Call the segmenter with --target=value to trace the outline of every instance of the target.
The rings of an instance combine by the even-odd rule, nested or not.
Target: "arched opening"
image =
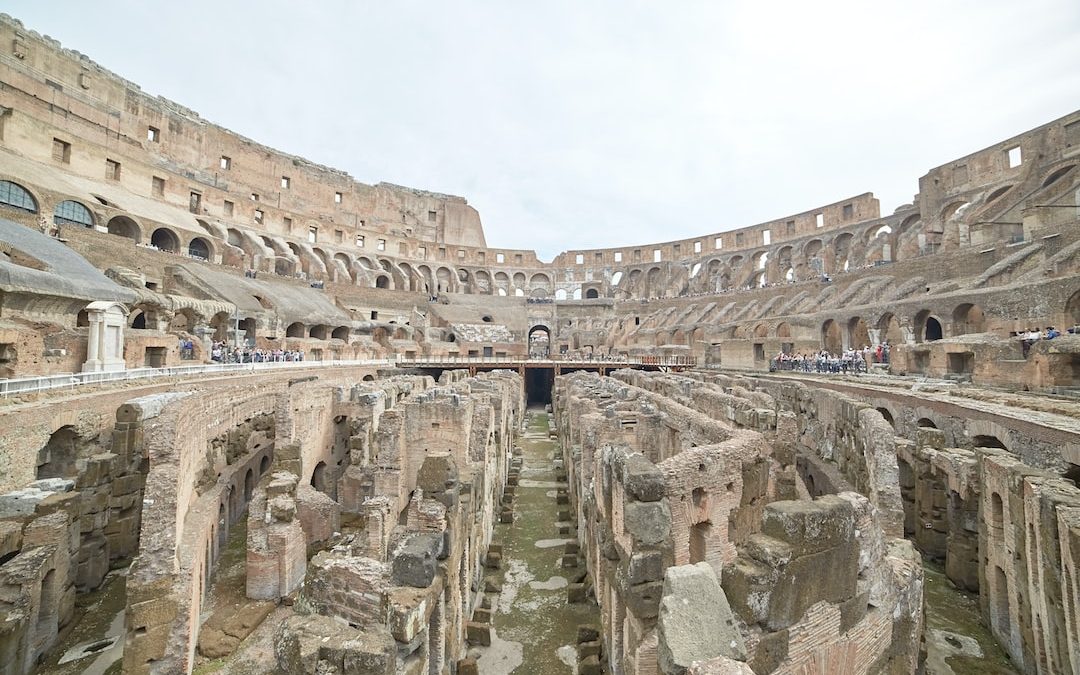
[[[536,325],[531,328],[528,334],[529,354],[530,358],[547,358],[550,356],[551,336],[550,330],[547,326],[541,325]]]
[[[822,326],[821,332],[822,348],[832,354],[838,354],[842,352],[842,336],[840,326],[833,319],[828,319]]]
[[[349,337],[349,328],[346,326],[339,326],[333,330],[331,334],[332,338],[347,341]]]
[[[693,564],[707,561],[708,555],[708,543],[712,535],[712,523],[708,521],[704,521],[695,524],[691,527],[689,539],[689,563]]]
[[[558,301],[567,300],[567,290],[560,288],[555,291],[555,299]]]
[[[588,288],[585,293],[585,299],[597,299],[599,296],[598,290],[594,288]]]
[[[988,435],[976,435],[973,439],[973,446],[979,448],[993,448],[1005,450],[1008,450],[1007,446],[998,438],[996,436]]]
[[[257,320],[253,317],[247,317],[239,322],[239,329],[243,334],[243,341],[250,346],[254,346],[256,343],[256,338]]]
[[[776,329],[776,337],[783,338],[791,338],[791,329],[789,324],[785,322],[781,322]]]
[[[311,486],[320,492],[327,493],[327,478],[326,474],[327,470],[325,462],[321,461],[314,468],[310,482]]]
[[[1062,167],[1054,171],[1043,181],[1042,186],[1044,188],[1049,186],[1057,181],[1072,170],[1077,165],[1071,165]]]
[[[67,200],[59,203],[54,210],[54,223],[58,225],[73,225],[90,228],[94,226],[94,220],[91,212],[84,204],[71,200]]]
[[[373,375],[369,374],[363,376],[362,381],[369,382],[373,382],[375,379]]]
[[[162,251],[171,252],[178,252],[180,247],[179,239],[176,234],[170,229],[162,227],[155,229],[151,235],[151,245]]]
[[[309,337],[314,339],[325,340],[327,339],[328,330],[328,326],[322,325],[315,325],[310,328]]]
[[[848,326],[849,332],[849,345],[856,350],[871,344],[868,328],[864,320],[860,317],[853,317],[849,322]]]
[[[286,337],[293,338],[301,338],[305,337],[305,325],[299,322],[295,322],[286,327]]]
[[[389,289],[390,285],[390,280],[389,276],[385,275],[379,275],[376,279],[375,283],[375,287],[381,289]]]
[[[209,260],[211,256],[211,249],[209,243],[204,239],[200,237],[195,237],[189,242],[188,249],[188,256],[202,260]]]
[[[254,471],[250,467],[245,474],[244,485],[244,497],[245,503],[250,501],[255,487]]]
[[[1003,511],[1003,502],[1000,494],[996,492],[992,492],[991,497],[991,502],[992,506],[991,511],[991,524],[994,528],[998,529],[1002,528],[1004,524]]]
[[[1013,187],[1009,185],[997,189],[988,196],[985,203],[989,204],[1000,198]]]
[[[76,327],[88,327],[89,325],[88,311],[85,309],[79,311],[76,318]]]
[[[927,318],[925,326],[924,337],[926,341],[934,341],[942,339],[943,335],[943,330],[939,320],[932,316]]]
[[[137,243],[141,242],[141,232],[137,222],[126,216],[118,215],[109,220],[107,224],[108,233],[114,235],[131,239]]]
[[[953,335],[960,335],[974,333],[982,333],[985,329],[985,315],[982,309],[977,305],[969,303],[965,303],[956,307],[953,312]]]
[[[943,336],[943,332],[941,324],[939,320],[931,315],[929,310],[921,310],[915,317],[915,322],[916,342],[940,340]]]
[[[0,206],[15,209],[32,213],[37,213],[38,209],[37,202],[28,190],[19,184],[8,181],[0,181]]]
[[[883,407],[879,407],[875,409],[881,414],[885,421],[895,428],[895,424],[893,416],[889,410]]]
[[[74,478],[78,473],[76,463],[78,456],[81,439],[72,425],[65,425],[55,431],[46,443],[38,452],[36,475],[37,479],[54,478]]]
[[[133,329],[147,329],[147,322],[146,320],[147,316],[145,311],[141,310],[136,310],[132,312],[131,327]]]
[[[885,313],[878,322],[877,328],[879,329],[879,342],[887,342],[891,345],[899,344],[903,342],[904,338],[902,329],[899,321],[896,316],[890,313]]]
[[[271,463],[270,456],[263,456],[260,462],[260,466],[259,471],[260,475],[265,474],[269,470]]]
[[[917,428],[923,428],[938,429],[937,425],[930,419],[925,417],[917,420]]]

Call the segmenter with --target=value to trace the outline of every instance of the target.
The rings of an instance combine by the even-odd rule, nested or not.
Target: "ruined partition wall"
[[[271,382],[258,389],[233,387],[158,396],[131,404],[142,413],[143,449],[149,463],[141,550],[129,573],[125,673],[189,672],[194,664],[209,583],[230,526],[247,515],[247,596],[274,602],[289,597],[296,608],[275,641],[279,663],[286,672],[313,672],[348,657],[379,664],[374,672],[424,672],[421,663],[451,664],[464,657],[465,633],[491,532],[497,495],[501,494],[513,437],[524,405],[520,376],[501,371],[472,378],[449,372],[438,386],[430,377],[404,376],[362,383],[345,373]],[[330,635],[341,639],[327,652]]]
[[[848,673],[914,672],[921,629],[921,569],[910,543],[887,536],[877,510],[867,498],[852,492],[811,501],[796,476],[793,451],[796,429],[790,414],[778,416],[771,396],[745,391],[727,391],[710,384],[668,374],[618,370],[610,379],[580,373],[557,379],[554,404],[582,545],[602,612],[603,633],[612,673],[677,673],[691,661],[723,656],[745,662],[758,673],[793,672],[823,660]],[[688,576],[698,584],[721,583],[726,606],[719,615],[684,617],[691,625],[716,625],[690,640],[672,636],[672,608],[682,607]],[[700,572],[694,563],[706,563],[716,578]]]
[[[1026,401],[1009,399],[1016,405],[997,409],[976,395],[972,404],[959,391],[945,400],[930,393],[849,383],[792,382],[783,378],[752,378],[702,372],[684,376],[729,390],[746,389],[775,397],[780,416],[794,412],[798,418],[797,461],[802,484],[819,494],[853,489],[869,495],[888,528],[898,527],[895,515],[899,506],[902,535],[914,544],[921,555],[942,565],[948,579],[960,589],[978,593],[984,621],[1019,670],[1029,673],[1077,672],[1080,649],[1080,544],[1080,491],[1076,484],[1075,460],[1080,437],[1048,413],[1036,416],[1019,406]],[[892,475],[898,476],[899,495],[894,494]]]
[[[363,663],[370,673],[451,673],[465,655],[467,627],[474,611],[498,501],[503,489],[513,439],[524,408],[522,380],[515,372],[498,371],[469,378],[459,371],[444,374],[437,387],[411,393],[381,412],[370,446],[361,436],[353,451],[367,446],[367,461],[356,456],[340,481],[343,507],[356,527],[343,526],[342,534],[311,559],[297,606],[305,607],[282,626],[277,644],[278,665],[286,672],[311,673],[328,666],[347,668],[346,663]]]

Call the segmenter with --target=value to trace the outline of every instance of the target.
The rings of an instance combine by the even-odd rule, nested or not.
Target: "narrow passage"
[[[573,523],[558,521],[559,512],[571,509],[570,505],[557,503],[558,490],[567,485],[555,479],[561,456],[555,441],[549,438],[549,417],[542,407],[532,407],[527,411],[526,430],[518,442],[522,449],[520,478],[513,504],[514,521],[496,526],[493,543],[502,546],[502,566],[493,576],[501,582],[502,591],[492,598],[493,622],[492,645],[484,649],[478,663],[481,675],[501,675],[507,673],[556,674],[577,672],[577,638],[579,625],[599,626],[599,609],[592,599],[572,604],[567,602],[568,585],[585,572],[584,561],[571,568],[563,568],[565,544],[576,540],[572,534],[560,533],[560,529]]]

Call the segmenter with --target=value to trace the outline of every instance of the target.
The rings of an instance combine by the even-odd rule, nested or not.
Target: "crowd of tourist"
[[[225,341],[215,341],[211,348],[211,360],[216,363],[251,363],[274,362],[293,362],[304,361],[304,352],[300,350],[264,349],[247,346],[240,346],[230,347]]]
[[[817,352],[807,353],[790,353],[782,352],[773,357],[770,371],[786,371],[824,373],[850,373],[855,374],[867,372],[869,363],[889,364],[890,350],[889,342],[884,342],[874,347],[867,345],[860,349],[847,349],[839,354],[834,354],[824,349]]]

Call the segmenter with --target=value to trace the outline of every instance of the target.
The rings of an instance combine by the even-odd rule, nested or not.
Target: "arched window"
[[[586,289],[585,296],[586,299],[596,299],[599,297],[598,290],[594,288]]]
[[[67,200],[58,204],[54,212],[54,223],[61,225],[65,224],[76,225],[86,227],[93,227],[94,223],[92,214],[88,208],[81,203],[71,200]]]
[[[15,183],[8,181],[0,181],[0,205],[27,211],[31,213],[37,213],[37,206],[36,202],[30,193],[23,187]]]
[[[199,237],[195,237],[189,242],[188,253],[189,256],[203,260],[209,260],[210,256],[210,248],[208,243],[203,239]]]

